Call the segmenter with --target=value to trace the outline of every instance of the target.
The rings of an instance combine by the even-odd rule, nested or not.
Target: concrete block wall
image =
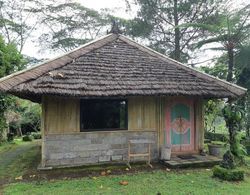
[[[128,149],[128,140],[136,139],[146,139],[154,141],[154,144],[151,144],[151,149],[152,159],[158,159],[157,140],[157,131],[116,131],[114,132],[85,132],[73,134],[54,134],[46,135],[44,139],[44,148],[45,166],[50,166],[54,167],[59,166],[76,166],[81,165],[102,163],[109,162],[119,162],[126,161],[127,157]],[[137,144],[132,146],[131,151],[138,153],[143,153],[147,152],[147,145],[141,144]],[[141,159],[137,158],[136,161]]]

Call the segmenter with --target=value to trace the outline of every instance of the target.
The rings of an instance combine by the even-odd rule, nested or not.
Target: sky
[[[116,16],[124,18],[131,19],[135,16],[138,7],[134,5],[132,11],[128,12],[126,10],[126,1],[124,0],[77,0],[75,1],[80,3],[86,7],[99,11],[102,9],[111,9],[113,10],[112,14]],[[39,53],[39,46],[34,43],[30,41],[27,44],[23,51],[23,53],[29,55],[29,56],[33,56],[37,58],[51,58],[55,57],[60,54],[58,53]],[[201,62],[218,56],[222,54],[220,53],[215,51],[207,50],[209,49],[205,49],[197,55],[199,55],[199,60],[195,59],[192,63]],[[234,7],[234,8],[238,7],[243,4],[250,4],[250,0],[233,0],[229,7]]]

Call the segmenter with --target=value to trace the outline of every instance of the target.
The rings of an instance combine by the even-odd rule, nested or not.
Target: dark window
[[[81,107],[80,111],[81,119],[81,131],[85,131],[112,130],[123,130],[127,129],[127,101],[125,100],[116,100],[118,99],[112,100],[108,100],[93,99],[89,100],[81,100]]]

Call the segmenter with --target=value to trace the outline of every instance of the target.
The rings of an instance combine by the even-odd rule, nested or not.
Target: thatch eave
[[[236,99],[245,95],[248,90],[236,85],[201,72],[172,59],[149,48],[141,45],[122,35],[110,34],[99,39],[86,44],[57,58],[47,61],[35,66],[0,79],[0,91],[13,94],[23,98],[38,102],[40,102],[43,95],[48,95],[64,97],[83,98],[108,98],[137,96],[190,96],[204,98],[225,98]],[[57,74],[61,75],[59,78],[52,76]]]

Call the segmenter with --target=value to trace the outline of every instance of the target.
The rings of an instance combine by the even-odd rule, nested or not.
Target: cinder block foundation
[[[154,141],[151,148],[152,160],[158,158],[157,143],[157,131],[116,131],[114,132],[85,132],[72,134],[60,135],[56,134],[50,135],[46,135],[44,138],[43,162],[46,167],[73,166],[85,165],[102,163],[115,162],[122,162],[127,159],[128,145],[128,140],[135,139],[148,139]],[[141,153],[146,152],[147,148],[143,145],[136,145],[131,148],[133,152],[137,153]]]

